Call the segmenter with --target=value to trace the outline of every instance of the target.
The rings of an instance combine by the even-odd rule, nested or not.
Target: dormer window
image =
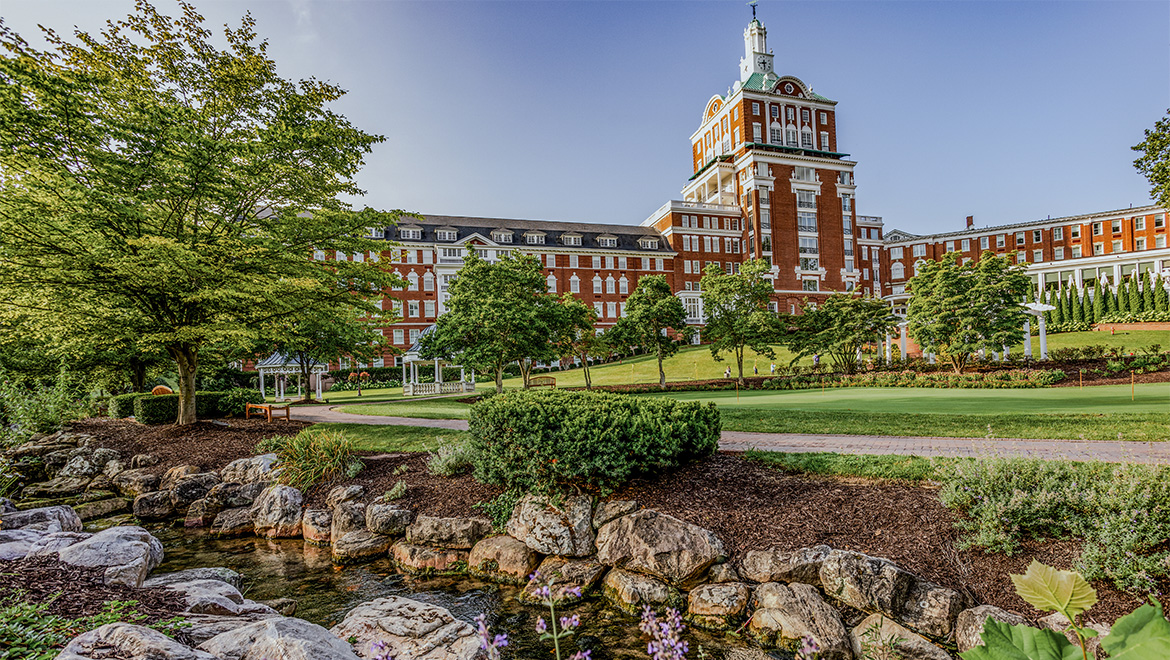
[[[496,243],[511,244],[513,241],[513,232],[507,231],[498,231],[492,233],[492,238]]]
[[[404,240],[420,240],[422,237],[422,230],[418,228],[402,228],[399,230],[400,238]]]
[[[378,228],[373,227],[369,227],[367,230],[367,236],[371,238],[382,238],[382,230]]]
[[[642,239],[640,242],[640,246],[644,249],[651,250],[658,250],[658,243],[657,239]]]
[[[545,244],[545,233],[529,233],[525,235],[526,243],[530,245],[541,245]]]
[[[436,231],[436,239],[442,241],[453,241],[457,239],[459,233],[455,230],[449,229],[441,229]]]
[[[602,236],[598,238],[598,243],[600,247],[607,248],[616,248],[618,242],[616,237],[608,236]]]
[[[580,246],[582,243],[582,238],[580,235],[572,234],[563,234],[561,238],[563,245],[568,246]]]

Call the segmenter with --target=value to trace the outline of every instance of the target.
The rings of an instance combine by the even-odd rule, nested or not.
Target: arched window
[[[407,278],[409,282],[408,290],[413,291],[419,291],[419,283],[418,285],[419,278],[417,274],[413,271],[408,274]]]
[[[798,132],[794,124],[789,124],[786,130],[786,145],[794,147],[798,146]]]
[[[434,277],[431,272],[427,272],[424,276],[424,291],[434,291],[435,283]]]
[[[806,125],[801,132],[801,148],[812,149],[814,148],[812,131]]]
[[[570,277],[570,293],[580,293],[580,280],[575,274]]]
[[[615,280],[612,276],[606,277],[606,293],[611,293],[609,294],[615,293]]]
[[[556,293],[557,289],[556,277],[551,274],[547,276],[546,281],[549,293]]]
[[[904,268],[902,264],[896,262],[891,265],[891,279],[900,279],[904,278]]]
[[[602,279],[599,275],[595,275],[593,279],[593,293],[598,294],[602,293]]]
[[[624,275],[619,281],[619,292],[624,295],[629,293],[629,283],[627,278]]]
[[[770,126],[770,142],[773,144],[782,145],[784,142],[784,137],[783,126],[778,122],[772,122]]]

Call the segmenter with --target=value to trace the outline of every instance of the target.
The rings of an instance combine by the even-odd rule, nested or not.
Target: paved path
[[[936,457],[1025,456],[1071,460],[1100,460],[1112,462],[1126,462],[1170,464],[1170,442],[1084,441],[884,436],[741,432],[737,431],[722,431],[720,449],[727,451],[745,451],[749,449],[783,452],[832,452],[848,454],[891,454]],[[466,430],[469,424],[463,419],[431,419],[347,414],[326,406],[306,406],[292,408],[293,419],[316,422],[351,423],[373,425],[397,425]]]

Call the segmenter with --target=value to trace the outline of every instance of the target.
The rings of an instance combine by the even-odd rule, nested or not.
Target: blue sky
[[[285,78],[318,77],[340,84],[351,92],[335,107],[366,131],[386,135],[359,176],[369,206],[435,213],[636,224],[678,193],[691,172],[689,139],[711,94],[725,93],[736,78],[750,9],[741,2],[408,2],[275,0],[225,2],[195,2],[211,25],[233,22],[250,9]],[[959,229],[968,214],[984,226],[1148,204],[1148,183],[1134,171],[1131,147],[1170,106],[1170,2],[1096,2],[806,2],[762,0],[759,8],[780,75],[795,75],[838,102],[839,147],[857,161],[858,213],[884,216],[887,227],[921,233]],[[130,0],[1,0],[0,16],[28,39],[39,22],[60,30],[93,29],[133,8]]]

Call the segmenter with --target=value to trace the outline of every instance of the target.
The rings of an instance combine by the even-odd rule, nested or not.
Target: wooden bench
[[[528,384],[530,388],[533,387],[556,387],[556,378],[549,376],[534,376],[529,378]]]
[[[245,413],[246,419],[250,419],[253,410],[260,411],[256,413],[259,416],[263,415],[269,423],[272,421],[274,411],[278,413],[283,412],[285,420],[291,421],[291,413],[289,405],[279,406],[275,406],[271,404],[259,404],[247,403]]]

